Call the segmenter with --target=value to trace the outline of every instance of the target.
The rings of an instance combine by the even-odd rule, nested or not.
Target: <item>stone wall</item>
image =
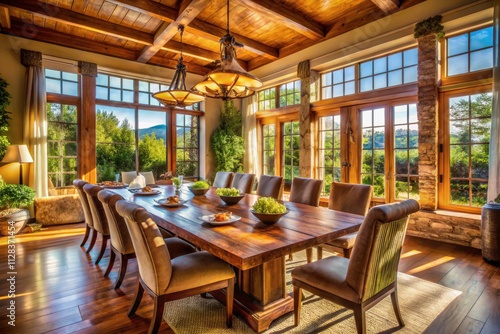
[[[476,215],[443,211],[430,211],[423,210],[411,215],[408,227],[407,235],[449,243],[462,245],[480,249],[481,247],[481,235],[480,228],[481,222],[480,215]]]

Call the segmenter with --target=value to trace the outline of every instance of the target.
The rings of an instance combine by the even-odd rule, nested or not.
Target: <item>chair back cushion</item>
[[[139,274],[143,281],[155,294],[159,295],[164,293],[169,285],[172,274],[171,259],[167,247],[158,227],[149,214],[144,208],[134,203],[123,200],[116,202],[116,208],[118,212],[125,220],[135,251],[139,269]]]
[[[121,174],[122,182],[128,184],[132,183],[135,178],[137,177],[137,173],[136,171],[132,171],[124,172],[122,170]]]
[[[149,171],[150,172],[141,172],[139,173],[145,177],[145,181],[147,185],[155,184],[155,180],[154,177],[153,172]]]
[[[108,236],[109,234],[109,229],[105,212],[102,204],[97,197],[97,195],[103,188],[99,186],[87,183],[89,184],[84,185],[83,189],[87,196],[94,226],[95,230],[103,235]]]
[[[87,196],[83,189],[83,187],[89,183],[85,181],[80,179],[74,179],[73,184],[77,190],[80,199],[84,214],[86,224],[90,226],[91,227],[93,227],[93,221]]]
[[[109,228],[111,243],[116,250],[122,254],[133,254],[134,250],[130,235],[124,219],[116,210],[116,202],[124,199],[122,196],[106,189],[99,192],[97,197],[102,204],[105,212]]]
[[[333,182],[331,185],[328,208],[334,210],[356,214],[365,216],[368,211],[372,197],[373,191],[373,185],[353,184],[337,182]]]
[[[372,207],[366,216],[359,230],[348,266],[346,278],[346,283],[356,291],[361,296],[361,300],[365,301],[389,285],[395,282],[402,247],[410,214],[419,211],[419,203],[412,199],[401,202],[388,204]]]
[[[279,200],[282,198],[284,183],[283,177],[277,176],[262,175],[259,179],[259,183],[257,191],[257,195],[264,197],[271,197]]]
[[[240,173],[238,172],[234,174],[234,178],[233,178],[231,187],[237,188],[240,192],[241,193],[251,193],[252,191],[253,186],[255,177],[255,174]]]
[[[322,188],[323,181],[322,180],[307,178],[295,177],[292,181],[289,200],[291,202],[305,204],[312,206],[319,206],[319,202]]]
[[[233,172],[224,172],[218,171],[220,172],[217,172],[213,183],[213,187],[218,188],[227,188],[231,186],[232,181],[234,174]]]

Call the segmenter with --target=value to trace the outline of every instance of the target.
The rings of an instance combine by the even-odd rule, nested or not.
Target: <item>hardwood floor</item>
[[[129,261],[129,269],[120,289],[113,290],[119,264],[117,260],[110,276],[103,278],[109,259],[109,248],[99,266],[92,262],[97,257],[100,245],[96,245],[88,255],[78,246],[83,238],[84,224],[73,224],[46,228],[36,233],[23,233],[15,237],[16,254],[15,269],[9,270],[7,260],[8,250],[7,237],[0,237],[0,333],[147,333],[154,303],[145,295],[135,318],[129,319],[126,314],[132,300],[136,282],[137,268],[135,260]],[[434,322],[428,329],[426,333],[500,333],[500,269],[483,261],[480,250],[407,236],[399,269],[400,271],[464,292]],[[15,299],[7,298],[11,286],[7,280],[10,271],[15,271]],[[9,325],[8,309],[11,300],[15,300],[15,328]],[[164,321],[160,329],[160,333],[173,333]]]

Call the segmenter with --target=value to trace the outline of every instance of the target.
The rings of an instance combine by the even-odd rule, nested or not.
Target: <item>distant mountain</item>
[[[166,136],[166,125],[164,124],[160,124],[147,128],[143,129],[139,129],[139,139],[143,139],[144,136],[149,135],[153,135],[151,134],[155,132],[156,138],[161,138],[165,140]]]

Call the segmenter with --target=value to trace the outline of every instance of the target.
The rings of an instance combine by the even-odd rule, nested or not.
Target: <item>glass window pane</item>
[[[387,72],[387,59],[386,57],[382,57],[374,60],[374,74],[378,74],[380,73]]]
[[[390,71],[401,68],[403,67],[402,60],[402,52],[399,52],[388,56],[388,70]]]
[[[465,73],[469,72],[468,71],[468,54],[464,54],[462,55],[456,56],[448,58],[448,75],[450,76]]]
[[[351,81],[346,83],[344,89],[344,95],[350,95],[355,93],[355,85],[354,81]]]
[[[109,86],[115,88],[121,88],[121,78],[119,77],[114,76],[110,76],[109,81]]]
[[[360,80],[360,91],[362,92],[369,91],[373,89],[372,82],[372,77],[368,77]]]
[[[346,81],[350,81],[355,79],[355,66],[350,66],[345,68],[344,69],[344,80]]]
[[[73,96],[77,96],[79,95],[78,88],[78,83],[74,82],[63,81],[62,83],[63,87],[62,90],[62,94]]]
[[[97,86],[96,89],[96,98],[99,99],[103,99],[107,100],[108,98],[108,88],[104,87]]]
[[[387,78],[385,73],[383,74],[375,75],[374,78],[374,89],[384,88],[387,87]]]
[[[343,84],[338,84],[334,86],[333,87],[333,96],[336,97],[342,96],[344,95],[343,88]]]
[[[403,83],[402,78],[402,71],[400,70],[396,70],[388,73],[388,84],[389,88],[391,86],[400,85]]]
[[[49,69],[45,69],[45,76],[48,77],[59,79],[61,78],[61,72],[56,70]]]
[[[340,83],[344,81],[343,74],[343,69],[341,69],[333,72],[333,83]]]
[[[478,30],[470,33],[470,49],[471,51],[494,46],[493,45],[493,27],[489,27],[487,28]]]
[[[418,76],[417,69],[418,71],[417,66],[413,66],[404,69],[404,83],[409,83],[418,81],[417,80],[417,74]]]
[[[417,48],[412,48],[412,49],[404,51],[403,54],[404,62],[404,66],[406,67],[414,65],[417,65],[418,61],[418,53]]]
[[[373,74],[372,63],[374,62],[370,61],[368,61],[360,64],[360,77],[365,77],[369,76]]]
[[[46,92],[50,93],[54,93],[61,94],[61,82],[62,81],[53,79],[47,78],[46,79]]]
[[[448,53],[447,51],[448,56],[452,56],[468,52],[468,34],[464,34],[457,36],[449,38],[448,39]]]
[[[489,49],[480,50],[480,51],[471,52],[470,57],[470,71],[476,71],[484,69],[492,68],[493,66],[493,48],[489,48]]]
[[[122,82],[123,88],[124,89],[130,90],[134,90],[134,80],[130,79],[123,78]]]

